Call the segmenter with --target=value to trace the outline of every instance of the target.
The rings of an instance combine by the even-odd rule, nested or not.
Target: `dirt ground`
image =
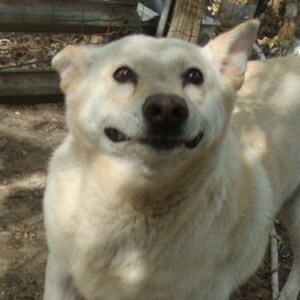
[[[0,105],[0,300],[37,300],[42,299],[45,265],[47,251],[43,226],[42,205],[42,200],[48,162],[52,151],[62,140],[66,132],[64,120],[64,104],[49,104],[25,105]],[[74,34],[46,34],[0,33],[0,70],[31,68],[49,69],[51,57],[67,44],[101,44],[113,38],[110,34],[106,36],[93,35],[89,36]],[[241,288],[232,296],[231,300],[271,300],[271,294],[270,280],[271,274],[270,259],[267,250],[266,259],[256,274]],[[257,42],[268,56],[278,55],[279,48],[274,38],[274,32],[281,23],[275,18],[269,18],[261,32],[261,39]],[[277,230],[281,235],[279,243],[280,269],[279,267],[281,283],[285,280],[292,260],[292,255],[283,231],[279,225]]]
[[[40,104],[36,105],[0,105],[0,250],[0,300],[16,300],[23,299],[30,300],[42,298],[45,264],[47,252],[44,233],[42,211],[42,201],[47,165],[51,152],[62,140],[66,132],[64,120],[64,109],[63,104]],[[238,300],[271,299],[269,255],[266,255],[265,262],[258,271],[231,299]],[[280,245],[280,272],[283,280],[286,276],[292,257],[285,239]]]
[[[62,139],[65,133],[63,110],[62,105],[54,104],[46,104],[30,106],[0,106],[0,250],[0,300],[41,299],[46,255],[46,249],[43,225],[42,210],[42,201],[47,163],[53,149]]]

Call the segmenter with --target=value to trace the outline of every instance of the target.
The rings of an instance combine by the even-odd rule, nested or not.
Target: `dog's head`
[[[68,125],[71,133],[76,139],[89,147],[109,155],[138,156],[147,159],[169,155],[181,157],[195,155],[207,151],[224,136],[234,104],[235,92],[242,85],[248,54],[257,35],[258,21],[250,21],[218,37],[202,48],[176,39],[159,39],[143,36],[130,36],[101,47],[85,46],[68,46],[53,59],[53,66],[61,75],[61,87],[66,96]]]

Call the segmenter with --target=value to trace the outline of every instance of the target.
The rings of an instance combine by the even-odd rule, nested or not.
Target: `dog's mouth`
[[[157,150],[172,150],[179,147],[184,146],[189,149],[193,149],[197,147],[204,135],[201,131],[194,138],[190,139],[182,139],[171,136],[163,136],[165,135],[160,136],[158,135],[139,138],[132,138],[127,136],[123,133],[117,129],[112,127],[108,127],[103,130],[108,139],[115,143],[121,143],[131,141],[136,141],[140,143],[151,147]]]

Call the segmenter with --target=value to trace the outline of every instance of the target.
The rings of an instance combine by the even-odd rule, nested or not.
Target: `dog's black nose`
[[[168,94],[155,94],[148,97],[145,102],[143,106],[143,113],[146,119],[150,125],[161,127],[176,127],[180,126],[187,120],[188,116],[188,108],[185,101],[182,97],[176,95]]]

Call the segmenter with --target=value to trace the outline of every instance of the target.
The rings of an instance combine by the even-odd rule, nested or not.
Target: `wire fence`
[[[162,18],[166,20],[163,26],[168,27],[171,20],[161,12],[162,3],[173,2],[169,0],[160,1],[160,10],[154,11],[158,6],[159,0],[9,0],[0,0],[0,70],[21,69],[29,68],[38,69],[50,68],[51,58],[61,49],[69,44],[102,44],[132,33],[143,33],[152,35],[156,34],[157,27]],[[201,25],[200,33],[197,37],[199,44],[204,45],[215,35],[225,31],[236,24],[253,17],[257,7],[257,1],[251,0],[205,0],[199,12],[199,21]],[[263,50],[268,46],[277,56],[281,49],[274,47],[276,40],[263,41]]]
[[[1,13],[0,26],[0,31],[4,31],[59,32],[67,32],[92,33],[122,29],[125,33],[129,31],[141,32],[143,23],[158,15],[158,13],[152,10],[154,0],[66,0],[0,0],[0,9]],[[218,23],[238,22],[252,17],[256,6],[249,1],[239,0],[208,0],[203,2],[203,7],[198,18],[203,18],[208,17]],[[166,1],[159,1],[163,3]]]
[[[0,31],[20,31],[43,32],[68,32],[89,33],[108,31],[107,29],[119,28],[136,30],[142,24],[136,10],[137,5],[137,1],[125,1],[117,0],[105,1],[101,0],[97,1],[86,1],[82,0],[74,1],[56,1],[34,0],[27,1],[19,0],[13,0],[9,1],[1,0],[0,3],[1,16],[0,25]]]
[[[61,49],[69,44],[102,44],[126,35],[133,33],[140,33],[155,34],[158,18],[158,14],[146,6],[149,1],[123,0],[112,0],[108,1],[100,0],[58,0],[54,1],[44,0],[0,0],[0,10],[1,14],[0,23],[0,70],[29,69],[49,69],[51,58]]]

